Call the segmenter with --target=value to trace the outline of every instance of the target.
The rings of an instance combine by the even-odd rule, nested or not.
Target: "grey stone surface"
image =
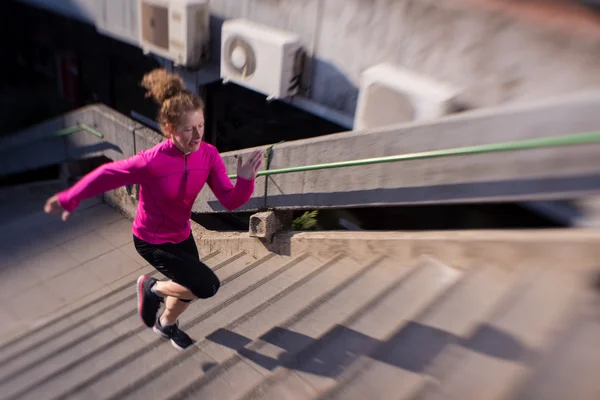
[[[417,319],[409,323],[407,327],[390,336],[380,348],[375,357],[362,357],[337,378],[340,384],[333,399],[361,399],[365,397],[373,399],[385,399],[388,393],[395,393],[397,398],[409,398],[427,385],[429,374],[435,374],[435,369],[427,366],[435,365],[434,360],[449,346],[457,343],[475,329],[478,323],[491,313],[492,309],[511,287],[514,277],[499,269],[481,267],[469,272],[463,280],[463,284],[449,290],[444,300],[437,303]],[[466,308],[470,308],[470,313],[461,312]]]
[[[82,263],[93,259],[108,252],[114,248],[110,243],[99,234],[95,232],[90,232],[71,241],[63,245],[63,249],[75,259]]]
[[[505,310],[489,318],[489,322],[476,331],[466,344],[455,350],[455,354],[463,360],[460,367],[445,371],[440,378],[441,385],[422,397],[428,400],[467,397],[481,399],[508,398],[523,380],[527,364],[540,365],[534,361],[537,354],[545,353],[560,339],[554,327],[573,321],[573,316],[568,310],[572,307],[582,306],[576,299],[576,291],[581,290],[581,281],[576,277],[559,268],[545,268],[531,282],[515,303],[508,302]],[[510,339],[500,340],[500,334],[506,334]],[[573,389],[573,383],[566,384]],[[545,304],[540,309],[539,304]],[[556,292],[557,287],[562,288]]]
[[[271,210],[254,214],[250,217],[249,236],[264,239],[271,240],[276,233],[289,226],[292,221],[292,213],[284,211],[273,211]]]
[[[137,152],[148,149],[154,146],[164,140],[166,139],[157,132],[145,127],[135,128],[134,136],[135,138],[135,147]]]
[[[142,267],[121,250],[117,248],[90,261],[82,265],[82,268],[84,268],[91,273],[94,278],[98,278],[102,283],[106,285],[118,279],[142,268]],[[134,246],[131,242],[128,246]]]
[[[143,258],[137,252],[134,247],[131,243],[124,245],[119,248],[123,253],[130,257],[133,261],[141,266],[145,266],[149,263]]]
[[[58,215],[48,216],[41,211],[47,197],[62,187],[54,183],[48,183],[46,189],[40,184],[4,189],[0,197],[5,214],[0,216],[0,236],[3,244],[0,252],[3,256],[0,265],[0,295],[3,305],[0,310],[11,317],[13,328],[35,325],[62,308],[68,308],[71,302],[94,293],[147,264],[144,260],[123,248],[132,247],[131,222],[114,210],[103,204],[94,204],[95,199],[82,203],[67,223],[63,223]]]
[[[131,233],[132,225],[132,221],[127,218],[122,218],[114,222],[99,229],[98,228],[98,233],[107,241],[114,246],[119,247],[127,244],[133,242],[133,234]]]
[[[50,279],[74,268],[80,265],[80,262],[59,246],[51,249],[31,258],[26,259],[21,262],[22,266],[28,268],[37,276],[44,280]]]

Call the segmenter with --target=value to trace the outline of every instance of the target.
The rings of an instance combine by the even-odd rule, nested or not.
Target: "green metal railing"
[[[53,134],[52,136],[58,136],[56,137],[69,135],[80,131],[86,131],[100,138],[104,138],[104,135],[96,130],[84,124],[80,124],[72,127],[66,128],[58,131]]]
[[[96,136],[97,137],[103,139],[104,135],[96,130],[87,125],[83,124],[79,124],[72,127],[62,129],[53,133],[49,135],[44,136],[22,141],[22,142],[14,144],[9,144],[7,148],[1,149],[4,151],[14,147],[19,147],[46,140],[57,137],[66,136],[81,131],[85,131]]]
[[[435,158],[452,156],[482,154],[487,153],[523,150],[600,143],[600,131],[596,131],[563,136],[541,138],[482,145],[471,146],[440,150],[436,150],[398,155],[354,160],[285,168],[259,171],[257,176],[265,176],[298,172],[336,168],[358,166],[394,162]],[[232,179],[237,178],[237,174],[232,174],[228,176]]]

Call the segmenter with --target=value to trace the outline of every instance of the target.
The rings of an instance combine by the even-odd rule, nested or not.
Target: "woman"
[[[245,163],[238,157],[236,185],[232,184],[227,175],[224,163],[216,148],[202,141],[204,132],[203,101],[186,89],[182,78],[158,68],[144,76],[142,84],[148,91],[147,95],[160,104],[158,120],[163,133],[168,139],[127,159],[102,165],[84,177],[72,187],[49,198],[44,206],[47,213],[61,212],[65,221],[82,200],[125,185],[140,184],[139,201],[132,229],[135,247],[138,253],[169,280],[160,282],[149,276],[140,276],[137,281],[138,311],[144,324],[171,341],[176,348],[183,350],[195,342],[178,327],[177,320],[192,300],[199,298],[206,299],[215,295],[221,283],[212,270],[201,262],[190,227],[191,210],[195,199],[206,182],[221,204],[228,209],[233,210],[245,204],[252,195],[256,176],[262,165],[263,151],[255,151]],[[163,301],[166,307],[159,319],[157,314]]]

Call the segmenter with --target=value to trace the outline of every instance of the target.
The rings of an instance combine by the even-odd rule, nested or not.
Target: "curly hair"
[[[167,136],[167,125],[174,126],[178,125],[183,115],[187,112],[200,110],[204,108],[204,103],[200,97],[186,89],[184,81],[180,76],[168,72],[164,69],[158,68],[144,75],[141,84],[147,91],[145,97],[151,97],[160,107],[157,119],[164,135]]]

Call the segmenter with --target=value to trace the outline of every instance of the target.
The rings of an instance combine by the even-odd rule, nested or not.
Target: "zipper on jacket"
[[[187,183],[188,173],[187,167],[187,163],[188,157],[190,155],[185,155],[184,158],[184,182]]]

